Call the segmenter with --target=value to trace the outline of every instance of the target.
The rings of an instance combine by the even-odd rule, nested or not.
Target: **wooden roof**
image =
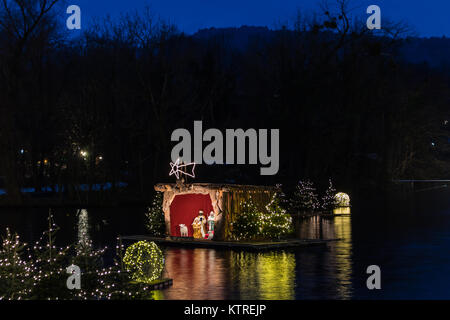
[[[155,185],[155,190],[163,192],[175,189],[193,189],[198,187],[207,189],[224,191],[233,192],[243,192],[247,191],[258,192],[275,192],[279,191],[279,188],[272,186],[243,185],[239,184],[228,184],[206,183],[160,183]]]

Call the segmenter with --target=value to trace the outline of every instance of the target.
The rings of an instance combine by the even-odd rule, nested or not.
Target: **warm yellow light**
[[[347,215],[351,213],[351,208],[349,207],[338,207],[334,209],[333,208],[333,212],[334,214]]]
[[[248,288],[252,288],[256,287],[258,295],[255,299],[266,300],[291,300],[295,298],[294,285],[294,281],[296,270],[296,262],[294,253],[290,252],[268,252],[260,253],[232,252],[230,258],[231,259],[230,268],[233,278],[239,279],[237,282],[240,289],[241,298],[245,300],[253,296]]]
[[[348,194],[341,192],[340,192],[335,195],[335,200],[338,207],[349,207],[350,205],[350,198]]]

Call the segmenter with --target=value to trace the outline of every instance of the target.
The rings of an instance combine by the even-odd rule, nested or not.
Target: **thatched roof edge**
[[[279,191],[279,188],[275,186],[264,186],[252,185],[230,184],[204,183],[186,183],[182,184],[172,183],[159,183],[154,186],[156,191],[164,191],[172,189],[176,189],[181,187],[184,189],[188,189],[192,187],[199,187],[216,190],[225,191],[258,191],[265,192],[270,191],[274,192]]]

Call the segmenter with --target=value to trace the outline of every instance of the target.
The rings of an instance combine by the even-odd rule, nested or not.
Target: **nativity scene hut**
[[[166,230],[166,235],[172,237],[191,237],[200,239],[221,240],[231,240],[232,224],[240,214],[242,209],[241,206],[242,202],[248,200],[250,196],[259,210],[266,210],[266,206],[270,201],[275,193],[279,191],[278,187],[246,185],[226,184],[196,183],[185,183],[181,181],[177,181],[177,183],[167,184],[159,184],[155,185],[155,190],[163,193],[163,203],[162,207],[164,214]]]

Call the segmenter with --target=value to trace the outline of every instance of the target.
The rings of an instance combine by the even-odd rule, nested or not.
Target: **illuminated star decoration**
[[[181,174],[183,174],[190,177],[195,178],[195,172],[194,174],[195,165],[197,164],[193,163],[185,164],[180,164],[180,159],[177,159],[175,163],[171,162],[170,161],[171,170],[168,176],[175,175],[178,180]],[[190,166],[192,166],[192,174],[182,170],[185,168]]]

